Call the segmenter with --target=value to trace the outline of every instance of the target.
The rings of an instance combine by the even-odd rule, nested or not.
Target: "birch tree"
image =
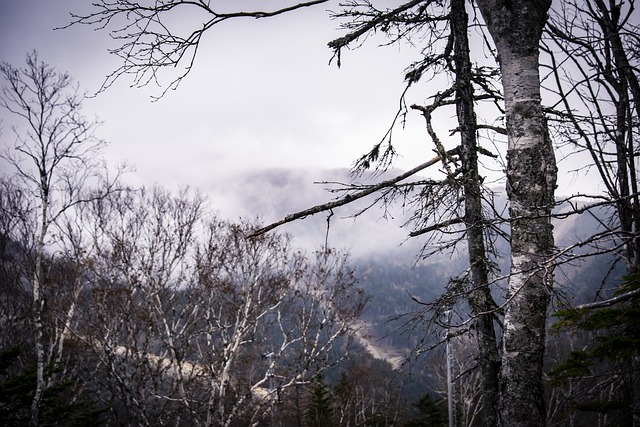
[[[502,339],[502,352],[500,385],[499,424],[506,426],[544,425],[546,420],[543,397],[542,374],[545,340],[547,308],[553,285],[553,266],[551,262],[554,251],[554,241],[550,216],[555,203],[556,167],[553,148],[542,109],[539,70],[539,45],[551,1],[525,1],[479,0],[477,4],[486,22],[494,43],[501,68],[508,142],[507,186],[511,229],[511,271]]]
[[[202,199],[189,193],[186,189],[174,196],[159,188],[124,191],[96,201],[84,213],[83,222],[94,225],[87,233],[95,254],[88,270],[91,285],[81,305],[84,322],[77,331],[87,342],[97,358],[97,369],[105,378],[105,399],[115,407],[115,417],[121,422],[141,425],[164,424],[192,420],[195,409],[189,403],[193,397],[187,391],[192,387],[198,372],[194,359],[189,358],[185,344],[191,340],[194,333],[193,317],[198,310],[179,290],[188,282],[193,271],[187,255],[193,251],[195,235],[202,213]]]
[[[126,192],[96,201],[85,221],[96,225],[91,236],[96,255],[91,267],[92,285],[82,305],[84,322],[76,332],[88,342],[97,360],[96,370],[106,376],[105,398],[112,403],[119,422],[143,425],[183,423],[208,426],[251,425],[276,417],[281,402],[299,386],[304,387],[317,374],[338,363],[350,348],[349,343],[366,297],[355,285],[353,274],[342,254],[321,250],[314,260],[290,249],[288,237],[275,234],[252,240],[246,240],[246,234],[256,226],[252,223],[234,224],[205,216],[203,199],[184,190],[176,195],[156,189]]]
[[[40,405],[47,382],[45,375],[45,366],[54,348],[45,344],[45,325],[43,317],[46,300],[46,264],[56,243],[52,231],[61,215],[86,200],[84,193],[89,185],[98,183],[107,175],[97,155],[104,142],[93,135],[98,123],[87,119],[80,114],[83,99],[69,74],[58,71],[38,59],[36,52],[27,55],[25,68],[17,68],[7,63],[0,64],[0,73],[5,81],[0,98],[0,106],[17,120],[12,129],[15,140],[12,150],[7,149],[2,155],[15,170],[15,182],[31,201],[33,208],[33,227],[24,242],[34,255],[31,265],[26,266],[24,273],[29,279],[32,302],[35,354],[37,361],[37,377],[32,405],[31,425],[38,425]],[[103,187],[102,193],[112,191],[113,181]]]

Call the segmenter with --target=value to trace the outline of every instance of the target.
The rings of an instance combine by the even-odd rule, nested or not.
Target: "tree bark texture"
[[[469,303],[476,318],[474,326],[477,335],[478,351],[477,357],[482,379],[483,413],[484,426],[493,426],[497,424],[498,393],[499,387],[498,378],[500,362],[497,346],[493,310],[495,306],[488,284],[488,268],[482,211],[481,182],[478,169],[477,144],[476,131],[477,127],[474,106],[474,95],[470,77],[472,72],[467,31],[468,27],[468,16],[465,9],[466,0],[452,0],[450,18],[452,31],[454,35],[454,57],[456,76],[456,108],[461,137],[460,156],[462,171],[462,183],[464,190],[465,221],[471,277]]]
[[[553,282],[553,267],[547,263],[555,250],[550,215],[553,206],[557,172],[553,150],[541,104],[539,72],[539,44],[551,0],[477,0],[497,49],[502,74],[508,138],[507,190],[510,203],[511,231],[511,268],[502,342],[502,356],[500,380],[499,426],[545,426],[546,417],[543,396],[542,373],[545,344],[546,314]]]

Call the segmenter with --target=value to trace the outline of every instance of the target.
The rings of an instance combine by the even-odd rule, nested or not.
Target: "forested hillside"
[[[47,304],[42,313],[47,326],[45,376],[52,385],[43,399],[43,419],[56,423],[90,422],[108,425],[116,423],[188,423],[204,417],[226,417],[234,425],[244,425],[251,419],[267,424],[277,418],[282,425],[297,425],[310,417],[329,417],[337,424],[347,424],[346,420],[403,425],[421,414],[418,406],[446,417],[446,363],[442,331],[425,316],[429,302],[439,299],[469,264],[458,251],[420,259],[416,245],[380,242],[397,250],[384,255],[366,252],[349,260],[335,250],[322,250],[314,257],[295,250],[284,235],[251,241],[242,236],[255,225],[207,218],[202,209],[208,203],[189,191],[174,195],[156,188],[120,191],[95,201],[65,220],[58,232],[72,238],[68,243],[52,240],[44,264]],[[2,283],[2,417],[18,425],[28,423],[35,367],[32,352],[30,282],[25,272],[34,256],[29,240],[18,240],[29,233],[18,212],[26,201],[7,181],[3,186]],[[549,325],[557,324],[556,309],[592,301],[595,295],[622,280],[622,270],[611,257],[577,259],[561,268]],[[470,426],[479,423],[483,397],[478,388],[470,343],[462,336],[453,339],[454,398],[461,416]],[[600,217],[585,213],[557,223],[557,241],[564,245],[582,241],[597,232],[607,212],[601,209]],[[588,336],[561,331],[549,337],[546,371],[553,372]],[[268,188],[263,193],[295,193],[295,179],[283,179],[283,171],[273,175],[266,171],[258,182]],[[561,380],[553,380],[549,389],[553,413],[566,412]],[[348,231],[356,236],[376,221],[375,217]],[[191,406],[190,401],[208,401],[208,413]],[[469,309],[461,305],[458,319],[468,315]],[[505,243],[495,242],[501,254],[508,249]],[[578,412],[577,419],[590,419],[589,412]],[[495,264],[506,270],[504,254]],[[212,388],[225,395],[211,400]],[[496,301],[504,302],[504,293],[496,293]],[[256,204],[257,211],[270,209]]]
[[[466,268],[465,261],[455,254],[418,261],[414,258],[381,256],[358,257],[343,265],[334,254],[328,258],[321,254],[316,268],[287,248],[285,238],[277,235],[262,243],[246,244],[239,240],[242,226],[224,222],[210,224],[209,250],[194,260],[196,270],[188,270],[188,258],[175,259],[179,274],[166,276],[162,269],[153,274],[151,261],[164,265],[179,254],[165,252],[182,244],[168,241],[164,237],[191,233],[174,228],[177,215],[190,205],[187,194],[175,197],[156,189],[109,203],[127,203],[106,208],[105,200],[96,205],[98,222],[85,220],[84,225],[106,221],[94,238],[111,236],[111,243],[80,264],[68,255],[51,257],[46,263],[49,305],[44,310],[45,321],[53,327],[48,338],[47,376],[53,385],[43,399],[43,419],[55,423],[91,422],[99,424],[189,421],[206,415],[187,403],[204,399],[214,381],[230,381],[226,403],[234,419],[231,425],[244,425],[251,416],[268,424],[274,416],[283,425],[295,425],[311,416],[404,424],[419,415],[417,402],[427,395],[433,402],[426,409],[444,414],[446,394],[446,366],[442,337],[421,323],[423,304],[438,298],[455,275]],[[15,241],[15,228],[2,235],[2,333],[3,351],[1,396],[3,418],[19,425],[28,423],[32,390],[34,360],[31,355],[29,281],[23,274],[25,263],[34,256],[23,242]],[[563,308],[566,298],[585,303],[596,294],[606,278],[621,279],[619,269],[611,269],[610,259],[589,259],[564,267],[556,305]],[[464,372],[472,366],[468,344],[461,336],[454,341],[455,396],[461,416],[473,425],[474,414],[482,404],[474,375]],[[559,335],[550,335],[547,369],[551,372],[586,337]],[[586,215],[561,228],[565,239],[577,239],[592,232],[598,221]],[[341,332],[331,350],[302,358],[301,338],[310,349],[331,344],[330,330]],[[276,293],[255,302],[239,300],[255,293],[242,284],[261,276],[257,289]],[[347,313],[351,328],[338,317],[326,317],[328,306],[321,301],[340,301]],[[299,317],[295,307],[321,310],[307,319]],[[377,352],[370,351],[351,334],[357,330]],[[164,247],[164,257],[148,258],[152,246]],[[205,349],[218,347],[224,357],[216,362]],[[548,389],[557,406],[565,404],[558,397],[561,387]],[[226,357],[238,358],[227,374],[223,374]],[[247,265],[237,273],[250,276],[233,276],[229,266]],[[129,222],[137,218],[155,218],[158,223]],[[12,200],[9,186],[4,189],[5,203]],[[109,216],[119,228],[106,228]],[[315,336],[324,322],[332,326]],[[335,292],[320,298],[321,288]],[[433,347],[433,351],[417,354],[415,350]],[[245,349],[235,355],[234,345],[242,345]],[[16,218],[3,217],[3,224],[8,225]],[[152,234],[159,226],[167,234]],[[349,282],[350,267],[357,282]],[[249,310],[243,318],[236,309]],[[180,249],[184,258],[192,249]],[[301,270],[291,272],[291,262]],[[550,325],[558,321],[551,312]]]

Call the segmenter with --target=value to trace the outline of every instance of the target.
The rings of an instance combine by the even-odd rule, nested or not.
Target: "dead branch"
[[[329,211],[333,209],[353,202],[369,195],[386,187],[390,187],[403,180],[437,163],[441,160],[441,156],[439,155],[426,162],[421,164],[410,170],[392,179],[383,181],[357,193],[349,194],[334,201],[319,205],[288,215],[283,219],[268,225],[253,232],[247,238],[253,238],[266,233],[284,224],[322,212]]]
[[[640,289],[636,289],[625,293],[603,301],[599,301],[591,303],[587,303],[574,307],[578,310],[585,309],[593,309],[605,307],[608,307],[627,300],[632,298],[640,294]]]
[[[346,47],[352,42],[356,40],[360,37],[378,26],[402,13],[423,2],[423,0],[413,0],[394,9],[375,17],[370,21],[364,23],[356,30],[344,36],[327,43],[329,47],[334,50],[334,57],[337,57],[337,64],[339,68],[341,64],[340,52],[342,48]]]
[[[133,79],[133,86],[141,87],[154,83],[164,87],[160,95],[152,98],[156,100],[177,87],[192,69],[204,34],[213,28],[226,21],[241,19],[261,19],[274,17],[327,2],[329,0],[312,0],[286,5],[274,10],[242,10],[224,11],[215,9],[208,1],[178,0],[167,0],[151,2],[143,2],[132,0],[98,0],[92,4],[92,11],[85,13],[71,13],[71,22],[59,28],[68,28],[75,25],[87,25],[97,30],[105,30],[119,45],[109,51],[122,59],[122,65],[107,75],[98,92],[99,94],[108,88],[119,78],[129,74]],[[201,14],[202,20],[194,20],[192,25],[185,30],[175,23],[175,14],[184,10]],[[158,74],[161,69],[179,68],[179,64],[184,67],[168,85],[159,84]]]
[[[463,223],[465,219],[457,217],[426,227],[419,230],[414,231],[409,234],[410,237],[415,237],[435,230],[439,230],[446,227],[457,224]]]

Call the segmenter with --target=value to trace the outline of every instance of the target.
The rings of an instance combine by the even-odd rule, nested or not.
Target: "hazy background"
[[[345,181],[349,166],[383,137],[398,109],[405,66],[420,58],[420,50],[408,45],[379,47],[385,40],[372,37],[358,50],[342,52],[342,69],[328,62],[333,52],[325,44],[343,34],[326,9],[337,6],[337,2],[327,6],[314,7],[271,19],[227,22],[211,30],[203,39],[193,70],[175,91],[170,91],[159,101],[151,102],[151,95],[159,95],[163,89],[153,85],[140,89],[130,88],[131,81],[124,79],[84,104],[83,113],[90,118],[95,116],[105,123],[96,134],[110,143],[104,155],[111,164],[124,161],[137,167],[126,179],[138,185],[158,184],[171,189],[188,184],[209,196],[212,208],[227,218],[260,216],[265,222],[273,222],[285,215],[328,201],[332,196],[314,181]],[[70,11],[81,13],[91,8],[88,0],[0,0],[0,60],[21,67],[28,51],[38,50],[40,59],[62,71],[67,70],[89,94],[98,90],[106,75],[121,65],[119,58],[108,54],[108,48],[116,46],[106,31],[94,31],[85,25],[54,31],[70,22]],[[349,215],[350,209],[339,209],[333,218],[329,244],[351,247],[355,255],[399,245],[405,238],[407,230],[399,230],[403,212],[392,212],[393,221],[381,220],[382,210],[376,209],[357,221],[338,219]],[[432,157],[433,146],[426,134],[423,117],[410,111],[405,128],[394,133],[394,145],[401,155],[394,166],[399,170],[409,169]],[[288,225],[281,229],[296,234],[298,243],[311,248],[325,242],[326,214],[317,218]],[[437,81],[410,93],[406,103],[425,103],[429,95],[440,89]],[[12,144],[11,117],[1,110],[2,144]],[[452,112],[437,123],[444,137],[454,125]],[[276,8],[278,2],[226,1],[230,4]],[[561,192],[573,178],[560,172]],[[457,137],[443,141],[448,148],[457,145]],[[165,85],[171,81],[172,74],[161,74]],[[406,253],[415,253],[415,247],[409,247]]]
[[[345,169],[381,139],[394,117],[403,87],[403,68],[418,56],[416,49],[378,48],[375,39],[357,51],[344,53],[342,68],[328,64],[332,53],[325,43],[340,36],[337,22],[329,19],[329,13],[316,7],[273,19],[228,22],[213,29],[204,39],[193,70],[176,91],[170,91],[159,102],[151,102],[151,96],[161,93],[161,88],[151,86],[141,89],[130,88],[131,81],[122,80],[105,92],[85,102],[83,112],[89,118],[96,116],[104,123],[97,135],[110,143],[105,154],[111,164],[125,160],[137,168],[127,179],[138,184],[158,184],[173,189],[181,185],[189,185],[200,189],[210,197],[213,207],[226,217],[261,217],[267,222],[278,220],[282,215],[325,202],[332,197],[313,181],[346,179]],[[41,60],[71,74],[84,90],[94,94],[106,76],[120,64],[119,59],[107,53],[107,48],[115,46],[105,31],[96,32],[85,26],[53,30],[70,22],[69,12],[87,11],[88,1],[0,0],[0,60],[21,67],[28,51],[37,50]],[[415,166],[433,155],[424,133],[422,118],[417,114],[411,117],[406,130],[396,135],[396,144],[402,155],[395,166],[404,169]],[[352,220],[338,222],[345,210],[334,215],[335,244],[346,245],[371,224],[353,224]],[[397,225],[376,224],[380,216],[379,210],[366,220],[376,222],[374,235],[385,244],[398,245],[404,238],[404,232],[398,233]],[[325,216],[316,220],[282,228],[297,234],[307,229],[319,245],[324,238]],[[11,118],[2,110],[2,144],[12,143]],[[369,251],[370,243],[359,246],[354,240],[354,251]],[[392,242],[385,238],[387,232],[394,234]],[[166,74],[165,84],[170,83],[170,74]]]

